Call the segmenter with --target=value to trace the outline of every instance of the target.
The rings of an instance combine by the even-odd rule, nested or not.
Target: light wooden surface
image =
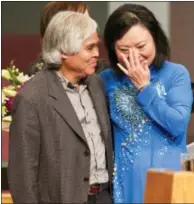
[[[193,172],[183,171],[177,172],[169,171],[149,170],[147,174],[147,179],[146,188],[145,192],[144,203],[194,203],[194,174]]]
[[[12,204],[13,202],[11,196],[9,192],[2,192],[2,204]]]

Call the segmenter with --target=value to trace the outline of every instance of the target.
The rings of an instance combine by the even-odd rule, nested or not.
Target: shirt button
[[[89,181],[89,178],[88,177],[84,177],[83,179],[85,182]]]
[[[86,157],[90,155],[90,152],[86,150],[84,153],[84,157],[85,155]]]

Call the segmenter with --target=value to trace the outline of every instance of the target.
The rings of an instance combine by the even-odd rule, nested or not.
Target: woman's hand
[[[117,64],[120,69],[126,74],[138,90],[144,87],[150,83],[150,71],[148,66],[148,62],[146,61],[140,63],[137,52],[135,49],[129,49],[129,60],[127,59],[125,55],[122,54],[124,64],[125,62],[125,68],[119,63]]]

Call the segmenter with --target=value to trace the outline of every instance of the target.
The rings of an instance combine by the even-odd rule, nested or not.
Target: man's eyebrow
[[[93,42],[89,42],[85,45],[88,46],[92,46],[96,45],[100,43],[99,39],[98,41]]]

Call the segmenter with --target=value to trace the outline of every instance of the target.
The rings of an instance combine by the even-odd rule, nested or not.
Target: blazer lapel
[[[88,89],[94,105],[101,129],[102,133],[102,136],[105,141],[106,142],[107,142],[108,132],[108,126],[107,122],[108,118],[107,118],[108,116],[105,98],[103,92],[100,87],[99,80],[98,82],[95,76],[90,76],[87,81]]]
[[[48,81],[48,86],[49,90],[48,90],[50,98],[51,98],[51,103],[55,110],[59,113],[72,129],[72,130],[76,132],[79,137],[86,143],[87,143],[84,133],[78,118],[74,109],[63,87],[54,70],[45,70]]]

